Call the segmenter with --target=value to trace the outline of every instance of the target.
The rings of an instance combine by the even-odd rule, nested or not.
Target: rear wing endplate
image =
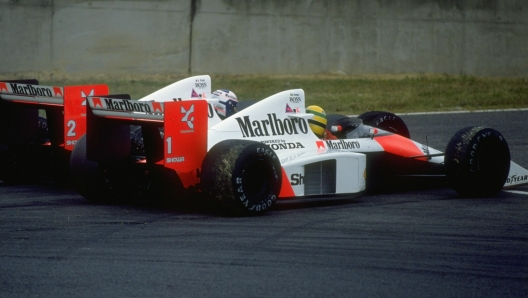
[[[88,98],[87,155],[89,159],[100,162],[113,162],[130,157],[130,125],[138,125],[142,126],[147,163],[161,165],[177,172],[185,188],[199,182],[199,170],[207,152],[208,114],[209,110],[207,101],[203,99],[165,102],[143,101],[94,96]],[[163,128],[162,133],[159,128]]]
[[[46,111],[47,122],[50,141],[52,145],[60,146],[69,151],[73,150],[74,145],[86,131],[86,96],[109,94],[109,87],[103,84],[97,85],[71,86],[62,87],[38,85],[38,80],[12,80],[0,82],[0,121],[2,121],[0,129],[0,143],[12,144],[34,142],[37,138],[38,108]]]

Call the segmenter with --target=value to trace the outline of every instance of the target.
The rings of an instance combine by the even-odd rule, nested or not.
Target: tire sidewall
[[[208,152],[202,164],[200,190],[205,196],[206,201],[219,212],[229,216],[250,216],[264,214],[275,202],[280,192],[282,180],[282,169],[276,153],[267,145],[259,142],[246,140],[228,139],[215,144]],[[246,184],[259,179],[266,177],[267,188],[262,188],[263,192],[257,191],[261,184]],[[266,175],[266,173],[273,173],[273,175]]]
[[[410,134],[407,126],[403,120],[398,116],[394,114],[389,112],[379,111],[373,111],[369,112],[365,112],[357,117],[362,120],[364,125],[368,125],[388,131],[402,136],[410,139]]]
[[[235,199],[239,201],[242,206],[250,212],[255,213],[259,213],[264,212],[272,206],[276,201],[279,195],[282,177],[280,163],[274,151],[267,145],[259,143],[255,143],[245,148],[239,155],[235,164],[232,176],[232,188]],[[260,194],[254,194],[248,191],[247,186],[253,181],[246,181],[248,177],[247,173],[253,170],[249,168],[258,165],[265,165],[266,169],[264,171],[262,179],[267,181],[266,189]]]
[[[494,194],[500,190],[506,181],[509,172],[510,160],[510,154],[508,145],[501,133],[493,129],[484,127],[466,127],[458,132],[451,140],[446,149],[446,157],[445,161],[446,169],[446,174],[449,182],[456,191],[465,196],[476,197],[489,196]]]

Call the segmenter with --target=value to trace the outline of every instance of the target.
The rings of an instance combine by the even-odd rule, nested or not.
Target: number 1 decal
[[[166,138],[167,146],[167,154],[172,154],[172,137],[168,137]]]

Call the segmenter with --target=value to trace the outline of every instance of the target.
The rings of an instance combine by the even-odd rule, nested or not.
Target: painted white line
[[[503,191],[517,194],[528,195],[528,192],[524,191],[509,190],[505,190]]]
[[[434,112],[422,112],[410,113],[406,113],[396,114],[399,115],[419,115],[440,114],[451,114],[472,113],[477,113],[498,112],[502,112],[523,111],[528,111],[528,108],[521,108],[519,109],[505,109],[485,110],[476,110],[472,111],[468,110],[454,111]]]
[[[446,114],[452,114],[473,113],[477,113],[498,112],[505,112],[524,111],[528,111],[528,108],[520,108],[516,109],[505,109],[483,110],[478,110],[470,111],[472,110],[451,111],[427,112],[404,113],[396,113],[394,114],[401,115],[425,115]],[[356,117],[360,115],[358,115],[348,115],[348,117]]]

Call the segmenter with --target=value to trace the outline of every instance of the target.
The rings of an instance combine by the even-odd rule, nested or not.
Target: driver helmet
[[[325,111],[320,107],[315,105],[310,106],[306,108],[306,113],[314,114],[313,118],[308,120],[311,129],[317,137],[322,138],[320,139],[324,138],[327,123],[327,119]]]
[[[224,119],[236,113],[237,111],[238,101],[237,97],[234,92],[224,89],[213,91],[212,96],[213,99],[217,99],[220,101],[214,104],[214,108],[221,119]]]

